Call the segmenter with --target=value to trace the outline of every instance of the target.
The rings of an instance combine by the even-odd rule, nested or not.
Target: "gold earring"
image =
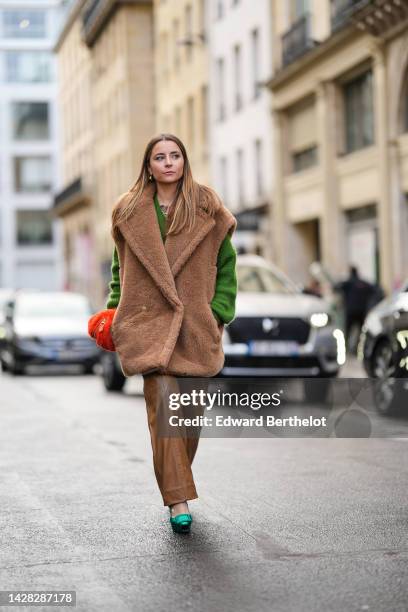
[[[152,181],[153,179],[153,177],[151,173],[149,176],[149,181]]]

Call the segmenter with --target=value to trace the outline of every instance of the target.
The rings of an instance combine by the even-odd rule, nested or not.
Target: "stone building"
[[[318,259],[335,278],[345,274],[349,264],[356,264],[365,278],[379,281],[388,292],[400,284],[408,274],[407,236],[408,149],[408,4],[406,0],[385,1],[353,0],[311,0],[284,2],[273,0],[272,6],[274,76],[268,84],[273,96],[274,137],[276,181],[273,217],[277,263],[298,280],[307,280],[309,264]]]
[[[170,132],[181,138],[187,149],[194,177],[198,182],[209,183],[208,100],[209,61],[208,40],[208,3],[204,0],[154,0],[155,61],[154,65],[156,90],[155,99],[156,118],[155,122],[156,132]]]
[[[55,198],[54,211],[63,221],[65,273],[65,288],[80,291],[90,296],[97,307],[102,305],[107,294],[113,245],[113,240],[110,234],[112,208],[119,195],[130,188],[137,178],[144,149],[154,130],[153,25],[152,1],[136,0],[78,0],[73,6],[55,48],[60,69],[60,110],[63,129],[62,162],[63,183]]]

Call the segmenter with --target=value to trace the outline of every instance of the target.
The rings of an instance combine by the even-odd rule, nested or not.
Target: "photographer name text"
[[[283,418],[279,418],[272,415],[261,415],[257,417],[234,417],[230,415],[218,415],[214,417],[204,416],[199,415],[191,418],[183,417],[176,415],[172,415],[169,419],[170,426],[175,427],[214,427],[276,427],[319,427],[327,425],[327,417],[315,417],[311,415],[307,417],[290,416]]]

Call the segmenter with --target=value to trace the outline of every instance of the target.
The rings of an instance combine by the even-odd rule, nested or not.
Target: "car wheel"
[[[18,362],[12,362],[14,363],[10,366],[8,368],[9,371],[13,376],[22,375],[25,373],[25,366],[21,364]]]
[[[307,403],[323,403],[327,401],[329,389],[330,389],[330,378],[305,378],[303,381],[304,398]]]
[[[396,368],[394,360],[392,348],[389,342],[385,340],[378,345],[374,351],[372,359],[372,372],[375,379],[374,386],[374,402],[377,410],[380,414],[387,415],[394,414],[397,410],[398,401],[397,400],[399,394],[398,391],[399,386],[396,377]]]
[[[110,355],[106,355],[101,357],[102,369],[102,375],[104,386],[107,391],[122,391],[126,381],[126,378],[121,371],[120,372],[116,366],[115,361]]]
[[[9,371],[9,368],[7,363],[3,360],[1,360],[1,368],[3,372],[5,372]]]
[[[85,364],[83,367],[83,373],[86,375],[93,375],[94,373],[94,363],[89,363],[91,364]]]

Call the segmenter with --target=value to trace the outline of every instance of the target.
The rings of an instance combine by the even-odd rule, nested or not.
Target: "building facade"
[[[208,119],[209,91],[208,87],[209,75],[208,0],[154,0],[155,62],[155,128],[157,133],[164,132],[173,133],[181,139],[186,146],[194,178],[199,182],[209,183],[209,132]]]
[[[357,265],[362,276],[372,281],[379,281],[388,292],[398,286],[408,274],[407,232],[408,228],[408,3],[361,0],[303,0],[284,3],[274,0],[272,4],[272,21],[275,44],[273,53],[274,75],[269,84],[272,95],[276,181],[273,217],[277,263],[297,280],[306,282],[311,261],[319,260],[334,278],[345,275],[349,265]]]
[[[61,0],[1,0],[0,5],[0,84],[2,94],[0,102],[0,286],[14,288],[28,287],[52,290],[62,288],[61,228],[50,214],[54,193],[59,181],[59,131],[57,107],[57,71],[52,49],[64,18],[68,3]]]
[[[110,273],[113,245],[111,233],[111,213],[117,198],[134,184],[138,175],[145,146],[154,129],[153,27],[151,2],[138,0],[78,0],[72,8],[55,48],[60,68],[60,102],[61,120],[64,127],[61,188],[55,199],[54,211],[63,221],[65,274],[65,288],[82,291],[91,297],[96,307],[101,306],[106,298]]]
[[[270,111],[270,95],[263,85],[272,73],[271,9],[269,0],[211,0],[209,4],[210,44],[210,89],[211,93],[210,124],[211,175],[214,186],[237,217],[238,223],[235,241],[238,248],[253,252],[259,252],[271,258],[271,234],[269,208],[272,203],[272,193],[274,181],[274,163],[272,142],[272,125]]]

